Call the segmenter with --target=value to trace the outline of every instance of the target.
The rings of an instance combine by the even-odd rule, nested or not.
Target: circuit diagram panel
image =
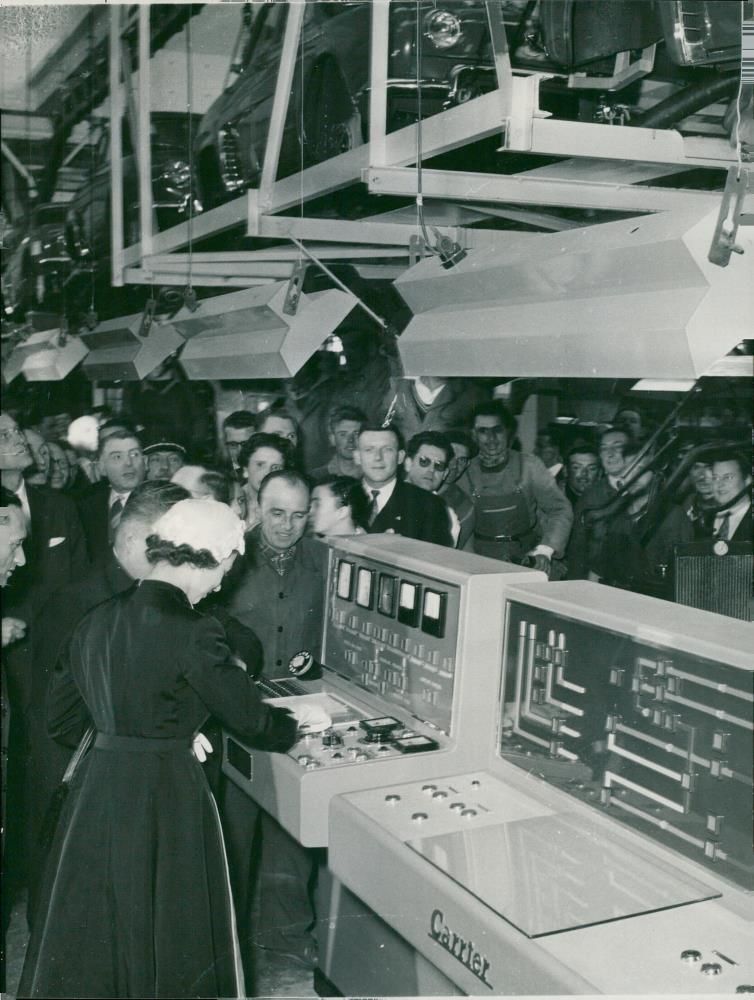
[[[511,600],[505,649],[505,676],[500,747],[503,757],[529,770],[536,769],[550,782],[749,889],[754,888],[754,861],[751,849],[753,724],[752,672],[680,649],[643,640],[550,611]]]

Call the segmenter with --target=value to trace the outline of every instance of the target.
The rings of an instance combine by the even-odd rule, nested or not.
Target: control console
[[[334,724],[324,735],[302,737],[288,754],[269,754],[247,748],[230,734],[225,734],[223,770],[305,846],[327,846],[327,809],[332,794],[480,764],[486,757],[488,733],[494,728],[499,691],[505,593],[511,582],[545,581],[543,573],[390,534],[332,539],[330,543],[326,606],[321,654],[322,678],[314,682],[296,681],[270,701],[280,705],[308,690],[307,697],[321,700]]]
[[[381,941],[382,962],[408,968],[399,951],[410,949],[456,989],[468,994],[637,993],[743,993],[754,990],[754,908],[751,843],[752,759],[752,687],[751,626],[729,619],[584,582],[511,586],[506,593],[502,684],[486,767],[431,776],[336,797],[331,806],[330,865],[365,940]],[[355,940],[335,910],[330,915],[326,973],[342,992],[372,992],[362,969],[376,967],[368,955],[354,954]],[[410,984],[395,982],[397,994]]]

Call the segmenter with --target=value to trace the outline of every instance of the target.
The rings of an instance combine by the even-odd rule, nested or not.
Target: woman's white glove
[[[192,743],[192,750],[196,758],[200,763],[204,763],[207,759],[208,755],[213,752],[213,747],[210,741],[203,733],[199,732],[194,736]]]
[[[317,703],[302,702],[295,705],[286,706],[296,719],[299,730],[308,733],[318,733],[330,728],[332,721],[330,716],[321,705]]]

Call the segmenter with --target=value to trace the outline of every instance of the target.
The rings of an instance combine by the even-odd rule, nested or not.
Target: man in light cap
[[[143,451],[146,462],[146,480],[172,479],[173,475],[185,464],[186,456],[186,449],[178,443],[161,439],[146,446]]]

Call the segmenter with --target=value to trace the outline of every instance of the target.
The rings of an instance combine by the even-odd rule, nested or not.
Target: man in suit
[[[752,521],[752,477],[750,465],[742,454],[734,448],[721,447],[706,458],[712,464],[712,479],[717,509],[712,527],[713,537],[717,540],[727,542],[747,542],[751,544],[754,537]]]
[[[98,454],[98,465],[103,478],[80,498],[79,505],[91,562],[97,562],[107,558],[117,524],[131,492],[144,481],[146,473],[146,465],[140,439],[132,432],[124,428],[100,439]]]
[[[17,498],[22,510],[27,534],[25,545],[25,564],[17,569],[6,590],[3,603],[5,615],[28,624],[28,632],[10,646],[4,658],[4,674],[10,708],[7,791],[8,803],[8,823],[6,850],[14,859],[13,879],[22,883],[25,875],[23,819],[24,801],[28,791],[26,764],[28,753],[28,715],[32,695],[31,684],[33,642],[35,629],[44,626],[35,624],[35,616],[50,594],[81,577],[88,567],[83,531],[74,502],[69,498],[44,486],[27,486],[23,474],[34,462],[27,440],[11,415],[4,412],[0,414],[0,479],[2,486]],[[7,891],[12,898],[14,886],[7,885]]]
[[[371,503],[369,533],[390,532],[408,537],[453,547],[447,506],[441,498],[398,479],[398,469],[405,456],[399,432],[394,427],[384,427],[367,424],[360,432],[354,458],[362,473],[362,485]]]

